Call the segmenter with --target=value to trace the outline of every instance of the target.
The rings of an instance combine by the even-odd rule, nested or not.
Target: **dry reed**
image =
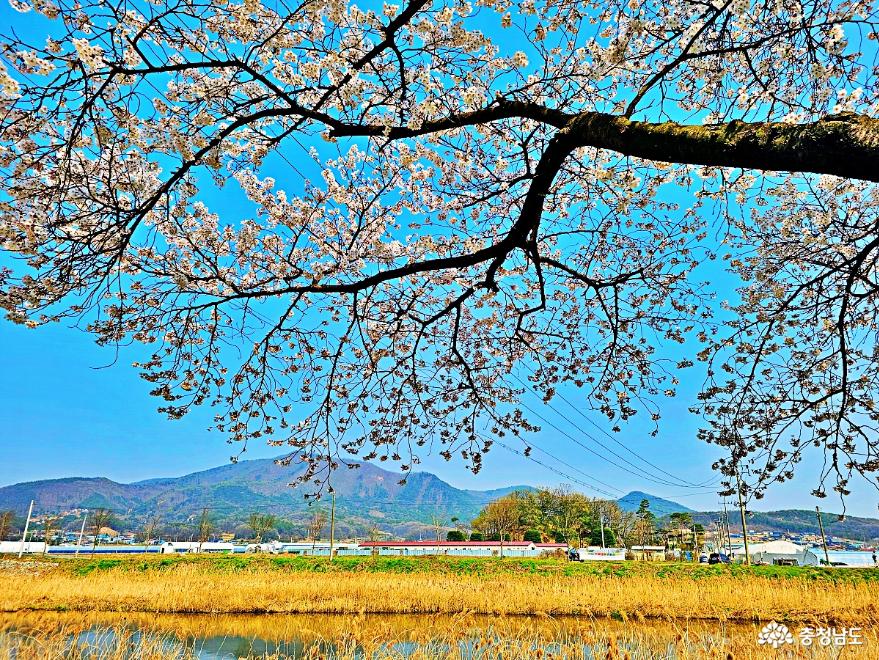
[[[189,613],[473,613],[500,615],[586,615],[594,617],[733,620],[744,621],[769,620],[806,622],[826,625],[836,623],[867,625],[877,623],[877,590],[873,582],[796,579],[773,579],[750,575],[719,575],[701,579],[649,575],[609,576],[492,574],[484,576],[433,572],[406,574],[354,572],[322,573],[288,571],[264,572],[257,570],[219,572],[197,562],[186,562],[164,571],[138,571],[113,568],[79,576],[62,568],[27,576],[0,573],[0,611],[53,610]]]

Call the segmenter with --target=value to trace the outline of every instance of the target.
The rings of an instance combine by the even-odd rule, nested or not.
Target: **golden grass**
[[[473,613],[499,615],[581,615],[638,620],[648,618],[735,621],[779,620],[821,624],[868,625],[878,623],[877,606],[879,595],[875,582],[769,578],[751,575],[716,575],[698,579],[677,575],[661,577],[655,574],[613,575],[494,574],[482,575],[433,572],[407,573],[267,571],[258,570],[218,571],[207,563],[187,561],[165,570],[132,571],[133,562],[79,576],[63,565],[32,576],[0,572],[0,611],[63,610],[98,612],[223,613]]]
[[[293,657],[350,660],[354,658],[432,660],[470,659],[493,660],[524,660],[534,658],[592,658],[640,660],[666,658],[685,660],[795,657],[821,659],[829,658],[876,659],[877,637],[866,631],[863,645],[846,647],[790,646],[777,652],[756,644],[760,624],[741,624],[650,622],[637,625],[609,620],[538,617],[489,618],[466,615],[453,616],[293,615],[236,616],[115,614],[31,613],[0,617],[0,657],[65,659],[74,657],[102,660],[177,658],[191,660],[202,648],[215,651],[221,643],[223,652],[240,659]]]

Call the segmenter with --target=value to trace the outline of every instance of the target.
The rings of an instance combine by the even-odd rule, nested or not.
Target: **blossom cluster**
[[[492,440],[533,431],[511,379],[521,371],[545,401],[569,384],[614,425],[639,413],[660,419],[659,398],[677,395],[679,372],[660,357],[660,345],[701,341],[709,382],[700,404],[708,422],[702,437],[737,454],[761,456],[760,479],[786,476],[803,449],[766,432],[801,422],[830,450],[840,471],[871,468],[855,420],[879,424],[868,403],[879,376],[869,349],[874,330],[876,186],[807,175],[724,170],[633,158],[571,137],[596,117],[660,125],[672,118],[696,127],[737,121],[816,123],[829,112],[877,116],[879,95],[870,57],[848,37],[879,23],[878,9],[868,0],[711,1],[438,0],[417,6],[387,3],[370,8],[335,0],[279,9],[270,2],[207,0],[194,15],[190,5],[80,3],[74,6],[14,0],[14,6],[64,18],[43,45],[5,36],[0,129],[0,242],[23,259],[0,273],[0,303],[12,320],[35,326],[70,316],[85,319],[103,344],[135,339],[153,353],[137,365],[170,417],[179,417],[201,403],[218,407],[218,425],[237,442],[259,437],[332,463],[343,452],[413,465],[420,445],[434,441],[476,470]],[[743,281],[728,326],[697,273],[720,246],[731,251],[726,263]],[[788,397],[821,404],[795,409]],[[658,144],[676,133],[657,126]],[[315,461],[305,478],[321,474]]]

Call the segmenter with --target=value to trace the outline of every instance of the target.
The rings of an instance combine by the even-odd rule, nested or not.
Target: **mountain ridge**
[[[301,468],[277,466],[274,459],[253,459],[202,470],[176,477],[162,477],[121,484],[105,477],[65,477],[24,482],[0,487],[0,509],[11,509],[23,517],[32,498],[36,501],[35,513],[109,508],[133,529],[155,515],[166,524],[191,527],[206,507],[217,524],[227,528],[244,527],[251,512],[273,512],[291,533],[302,533],[308,519],[318,510],[329,511],[326,500],[306,501],[303,491],[289,488]],[[404,485],[399,483],[403,475],[369,463],[356,463],[359,468],[336,471],[332,484],[337,495],[337,531],[340,536],[361,534],[377,525],[395,536],[413,537],[433,533],[433,522],[439,520],[448,525],[453,517],[465,523],[474,518],[487,503],[513,491],[535,489],[525,484],[481,491],[456,488],[428,471],[408,474]],[[753,511],[749,518],[749,527],[755,531],[815,532],[815,513],[795,508],[778,511]],[[674,512],[690,513],[695,521],[708,527],[719,518],[719,512],[699,512],[673,501],[636,490],[616,500],[622,509],[635,512],[643,499],[648,499],[652,513],[662,520]],[[850,516],[843,521],[828,513],[823,519],[827,534],[853,538],[879,538],[879,520]]]
[[[656,496],[640,491],[632,491],[616,500],[623,510],[633,512],[638,510],[642,500],[647,500],[650,505],[649,510],[658,517],[662,517],[674,513],[695,513],[694,510],[671,500]]]
[[[207,507],[215,521],[226,526],[243,525],[251,512],[271,512],[283,519],[294,519],[301,525],[319,509],[327,509],[327,501],[306,501],[303,490],[293,490],[289,486],[301,472],[302,466],[281,467],[272,459],[253,459],[202,470],[177,477],[164,477],[121,483],[102,477],[67,477],[26,482],[0,487],[0,509],[11,509],[21,516],[25,515],[31,499],[35,500],[35,513],[106,508],[135,525],[155,515],[166,521],[189,521]],[[490,501],[515,490],[534,489],[526,484],[484,491],[455,488],[430,472],[409,473],[401,485],[402,474],[385,470],[371,463],[354,463],[358,468],[337,471],[333,476],[333,488],[337,495],[337,520],[340,534],[346,534],[346,528],[362,530],[379,522],[398,534],[412,534],[436,518],[469,521]]]

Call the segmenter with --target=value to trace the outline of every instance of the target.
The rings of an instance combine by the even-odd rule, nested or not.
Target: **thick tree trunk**
[[[486,108],[427,122],[417,128],[348,124],[323,117],[333,136],[383,136],[391,140],[402,139],[516,117],[546,123],[560,129],[551,146],[554,154],[568,154],[576,148],[590,146],[652,161],[761,170],[827,174],[858,180],[879,181],[879,119],[851,113],[831,115],[810,123],[759,122],[753,123],[739,121],[710,125],[685,125],[672,122],[654,123],[634,121],[621,116],[595,112],[573,115],[532,103],[500,100]]]
[[[622,154],[654,161],[763,170],[816,173],[869,181],[879,181],[879,120],[856,114],[830,115],[814,123],[792,124],[779,122],[749,123],[738,121],[716,125],[683,125],[672,122],[646,123],[601,113],[585,113],[573,119],[561,132],[576,146],[588,146],[612,150]]]

